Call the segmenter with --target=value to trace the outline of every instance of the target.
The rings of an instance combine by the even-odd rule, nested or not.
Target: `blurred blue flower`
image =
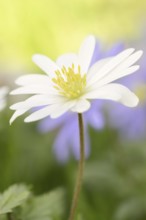
[[[138,96],[140,101],[139,102],[138,106],[136,106],[136,108],[131,109],[124,106],[118,103],[114,103],[110,102],[110,104],[108,104],[109,121],[110,125],[119,131],[119,134],[122,140],[134,140],[134,141],[146,138],[146,65],[145,61],[146,57],[144,56],[143,56],[140,62],[140,68],[139,72],[136,73],[138,74],[134,74],[131,76],[126,77],[119,81],[123,83],[122,84],[127,86],[132,89],[137,96]]]
[[[80,156],[79,147],[79,136],[77,114],[69,112],[67,113],[66,113],[62,116],[58,118],[53,120],[49,117],[48,117],[44,119],[39,122],[38,127],[39,131],[43,133],[50,132],[58,128],[59,128],[58,134],[54,142],[53,150],[56,157],[59,162],[63,163],[67,162],[70,156],[71,155],[72,155],[78,160]],[[88,111],[84,113],[84,117],[85,139],[85,154],[86,158],[89,156],[90,152],[90,141],[88,133],[88,126],[90,126],[95,129],[102,129],[104,126],[105,120],[104,122],[103,107],[103,101],[97,100],[99,101],[93,101],[92,103],[92,107]],[[101,48],[101,44],[97,41],[90,66],[91,66],[97,61],[100,59],[115,55],[122,51],[124,47],[122,43],[115,44],[114,46],[107,51],[106,52]]]

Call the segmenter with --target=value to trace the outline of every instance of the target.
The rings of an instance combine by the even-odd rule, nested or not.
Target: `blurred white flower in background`
[[[4,86],[0,88],[0,111],[2,111],[6,106],[7,101],[6,100],[6,96],[8,93],[8,87],[6,86]]]

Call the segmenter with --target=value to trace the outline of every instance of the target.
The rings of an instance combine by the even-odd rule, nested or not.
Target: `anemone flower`
[[[39,120],[49,116],[52,118],[56,118],[69,111],[77,113],[79,126],[80,148],[80,156],[78,174],[70,213],[69,220],[73,220],[75,216],[83,174],[84,164],[84,150],[85,146],[84,133],[84,129],[82,113],[88,111],[90,108],[93,100],[100,99],[110,100],[119,102],[128,107],[135,107],[138,103],[138,97],[126,87],[118,83],[113,83],[115,80],[133,73],[140,67],[137,65],[132,65],[142,56],[142,51],[133,52],[136,51],[132,48],[125,50],[115,56],[102,59],[95,63],[94,65],[90,66],[94,51],[96,40],[94,36],[89,36],[82,43],[78,54],[71,53],[62,55],[55,62],[43,55],[34,55],[33,60],[39,67],[47,73],[48,75],[32,74],[18,78],[15,83],[21,87],[11,92],[12,95],[23,94],[32,94],[34,95],[21,102],[15,104],[11,106],[11,109],[16,111],[10,119],[10,124],[19,116],[23,114],[32,108],[41,107],[41,109],[35,111],[25,118],[24,122],[30,122]]]
[[[52,120],[49,116],[41,120],[38,124],[38,128],[39,132],[43,133],[47,133],[53,131],[57,128],[57,134],[54,141],[53,146],[53,151],[56,158],[59,163],[63,164],[67,162],[69,159],[71,155],[73,155],[75,159],[79,160],[80,156],[79,140],[78,131],[78,124],[76,118],[76,114],[75,114],[71,112],[68,112],[58,118]],[[94,100],[92,103],[92,107],[88,111],[84,113],[84,125],[85,139],[86,137],[85,144],[85,158],[89,157],[90,153],[90,139],[88,129],[89,126],[93,128],[93,129],[100,130],[104,127],[105,122],[103,110],[104,105],[104,101],[102,100]],[[114,44],[111,48],[105,51],[102,47],[100,42],[96,39],[96,43],[90,64],[90,68],[96,62],[101,59],[105,58],[109,56],[114,56],[116,55],[123,50],[124,46],[122,43],[118,43]]]
[[[132,65],[142,56],[142,51],[134,52],[134,48],[127,49],[115,56],[99,60],[90,69],[90,64],[93,54],[96,42],[95,36],[90,36],[85,39],[80,48],[78,54],[72,53],[61,55],[56,62],[53,61],[49,58],[43,55],[38,54],[33,56],[33,61],[48,75],[35,74],[31,74],[19,77],[15,83],[21,87],[11,91],[11,95],[30,94],[34,94],[24,101],[14,104],[10,108],[15,111],[9,122],[11,123],[19,116],[23,114],[32,108],[43,106],[40,110],[34,112],[24,119],[25,122],[31,122],[39,120],[49,116],[52,118],[56,118],[68,111],[79,113],[82,113],[90,109],[93,100],[98,99],[103,99],[117,101],[128,107],[135,107],[138,103],[138,97],[126,87],[117,83],[113,83],[113,81],[137,71],[139,67],[138,65]]]

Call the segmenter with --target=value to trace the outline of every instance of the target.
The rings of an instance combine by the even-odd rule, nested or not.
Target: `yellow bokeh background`
[[[91,33],[96,35],[99,39],[107,44],[117,41],[130,39],[136,37],[140,32],[141,26],[144,24],[145,20],[144,16],[146,11],[146,1],[144,0],[97,0],[70,0],[72,1],[64,0],[27,0],[23,1],[19,0],[0,0],[0,7],[1,11],[0,16],[0,58],[1,70],[12,71],[21,69],[26,67],[30,68],[32,64],[31,59],[32,54],[37,53],[42,53],[46,54],[54,59],[60,54],[69,51],[76,51],[78,47],[85,36]]]

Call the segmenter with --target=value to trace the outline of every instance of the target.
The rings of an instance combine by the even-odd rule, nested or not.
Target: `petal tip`
[[[28,117],[24,119],[24,122],[27,123],[31,122],[29,118],[30,117]]]
[[[127,106],[132,108],[137,106],[139,103],[139,98],[135,95],[132,101],[130,102],[132,103],[128,103]]]
[[[9,125],[11,126],[15,119],[12,117],[14,116],[12,116],[9,121]]]
[[[16,90],[17,89],[13,90],[8,94],[12,95],[16,95],[17,93],[16,94]]]
[[[8,108],[11,110],[16,110],[12,107],[14,106],[12,105]]]
[[[139,59],[143,54],[144,53],[143,50],[139,50],[138,53],[139,51]]]
[[[36,60],[36,58],[37,60],[40,54],[34,54],[32,57],[32,61],[35,62]]]

